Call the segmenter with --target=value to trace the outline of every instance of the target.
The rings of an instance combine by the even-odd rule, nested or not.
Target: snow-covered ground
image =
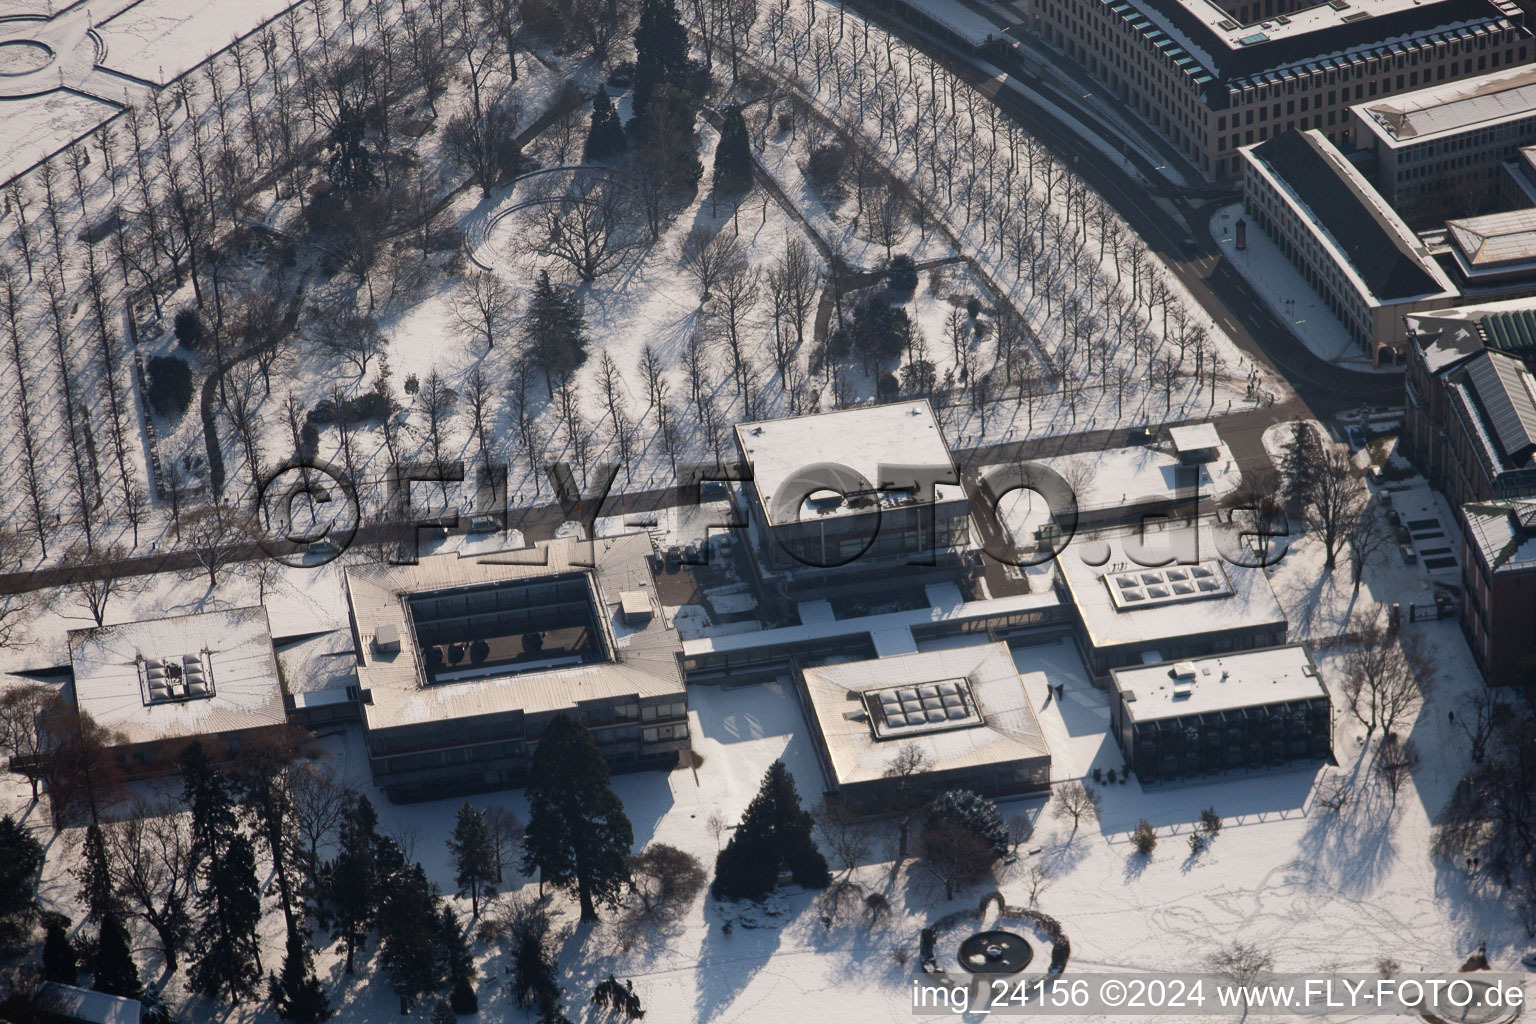
[[[1467,763],[1465,738],[1446,717],[1482,686],[1454,620],[1409,624],[1432,655],[1432,690],[1410,733],[1425,759],[1394,803],[1369,768],[1374,749],[1362,744],[1363,729],[1344,714],[1338,649],[1323,648],[1314,654],[1334,698],[1336,767],[1223,777],[1143,789],[1137,782],[1105,784],[1099,815],[1075,828],[1040,797],[1004,801],[1002,813],[1034,822],[1018,864],[1000,870],[999,883],[1010,902],[1027,902],[1026,869],[1038,865],[1052,876],[1038,906],[1060,920],[1073,944],[1069,972],[1196,970],[1216,946],[1240,938],[1274,953],[1277,970],[1370,970],[1386,956],[1410,970],[1449,970],[1483,940],[1496,967],[1511,969],[1526,944],[1507,907],[1470,891],[1460,870],[1428,855],[1432,820]],[[582,929],[569,900],[555,899],[567,1011],[575,1021],[596,1021],[584,999],[596,977],[632,978],[652,1020],[756,1023],[775,1017],[872,1022],[906,1014],[914,964],[898,965],[890,951],[916,952],[918,930],[950,909],[973,904],[986,885],[963,890],[952,903],[927,889],[910,864],[897,870],[883,838],[852,877],[891,900],[894,912],[876,925],[849,918],[824,927],[813,895],[790,892],[756,913],[700,899],[677,925],[625,950],[612,921]],[[773,759],[784,758],[808,807],[818,800],[823,786],[798,701],[780,683],[725,690],[704,686],[690,689],[690,724],[698,768],[617,776],[613,784],[634,824],[637,848],[652,840],[677,845],[712,863],[716,843],[705,826],[713,813],[734,821]],[[1091,686],[1071,640],[1016,648],[1014,660],[1053,753],[1053,779],[1060,781],[1123,766],[1108,729],[1107,693]],[[1295,544],[1270,579],[1288,614],[1301,615],[1308,600],[1321,609],[1292,636],[1328,636],[1349,618],[1417,594],[1421,580],[1395,564],[1373,565],[1352,608],[1343,564],[1322,588],[1315,544]],[[401,838],[444,890],[452,890],[452,872],[444,844],[458,799],[393,807],[372,787],[359,734],[353,729],[320,741],[334,772],[375,799],[387,831]],[[398,1005],[370,950],[356,977],[342,975],[339,950],[319,952],[316,967],[342,1020],[396,1020]],[[51,844],[42,890],[46,904],[79,917],[72,867],[80,835],[69,831]],[[504,994],[504,961],[494,949],[477,945],[484,1019],[521,1019]],[[1208,806],[1223,817],[1224,827],[1207,852],[1190,857],[1184,838]],[[1335,776],[1347,780],[1356,796],[1342,811],[1330,811],[1317,800],[1318,786]],[[1133,853],[1127,834],[1143,816],[1155,826],[1160,845],[1148,860]],[[282,920],[270,890],[263,955],[275,963],[281,950]],[[0,780],[0,808],[25,812],[26,786],[8,775]],[[527,815],[522,793],[513,791],[473,798]],[[222,1019],[273,1022],[270,1007],[250,1003]],[[139,956],[152,977],[158,963],[146,933]],[[44,817],[34,810],[25,821],[47,839]],[[1045,697],[1046,684],[1065,686],[1063,698]],[[203,1005],[194,999],[183,1010],[195,1016]]]

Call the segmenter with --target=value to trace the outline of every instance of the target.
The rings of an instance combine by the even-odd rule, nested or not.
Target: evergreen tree
[[[329,1006],[326,995],[314,971],[311,955],[301,934],[290,932],[287,937],[287,944],[281,977],[269,975],[268,982],[269,997],[280,1019],[292,1021],[296,1024],[319,1024],[333,1016],[334,1012]]]
[[[449,986],[451,1009],[458,1014],[473,1014],[478,1012],[478,997],[474,988],[477,973],[468,939],[453,908],[445,905],[441,910],[439,934],[440,969]]]
[[[541,271],[530,301],[525,329],[528,353],[533,363],[543,370],[552,397],[553,380],[563,380],[579,369],[587,357],[584,315],[580,298],[568,289],[557,288],[551,283],[547,271]]]
[[[366,192],[377,186],[377,176],[374,171],[372,157],[366,145],[365,113],[358,104],[344,103],[340,107],[330,142],[331,148],[329,171],[333,186],[343,193]]]
[[[354,973],[354,953],[365,946],[368,933],[375,921],[383,895],[385,879],[403,862],[395,843],[377,832],[377,815],[366,796],[357,796],[340,826],[338,857],[328,866],[327,905],[334,919],[334,937],[344,941],[347,953],[345,969],[348,974]]]
[[[725,849],[716,856],[716,876],[711,890],[717,899],[762,899],[775,887],[780,868],[788,868],[797,884],[807,888],[825,888],[831,881],[825,858],[814,846],[811,815],[802,809],[795,784],[782,761],[775,761],[766,772],[758,794],[753,798]]]
[[[192,865],[200,882],[195,901],[201,917],[193,933],[193,963],[189,978],[193,989],[216,1000],[226,995],[238,999],[254,996],[262,973],[257,929],[261,915],[261,896],[253,843],[239,828],[231,787],[225,773],[212,768],[200,743],[191,744],[181,758],[184,799],[192,814]]]
[[[654,92],[659,86],[668,85],[686,89],[694,69],[689,58],[687,34],[682,25],[675,0],[643,0],[635,36],[636,62],[632,107],[636,121],[643,117]]]
[[[0,817],[0,956],[18,952],[31,942],[31,932],[36,905],[34,885],[35,877],[43,862],[44,852],[40,843],[10,816]]]
[[[593,109],[590,127],[584,149],[583,159],[588,162],[608,159],[624,152],[628,145],[622,124],[604,87],[599,85],[593,99]]]
[[[103,831],[98,824],[93,823],[87,828],[82,857],[82,866],[73,872],[80,883],[78,897],[87,909],[87,921],[98,922],[118,907],[118,900],[113,886],[109,861]]]
[[[210,860],[196,902],[203,916],[193,936],[194,957],[189,979],[194,990],[216,999],[226,994],[234,1000],[254,997],[261,975],[260,946],[257,931],[261,915],[261,895],[253,844],[248,836],[236,831],[223,839],[218,853]]]
[[[1306,501],[1323,459],[1323,453],[1315,428],[1307,421],[1298,421],[1293,424],[1291,438],[1284,444],[1279,470],[1286,487],[1285,497],[1287,501]]]
[[[108,910],[101,918],[100,934],[94,965],[92,986],[94,990],[131,999],[139,999],[143,991],[137,967],[132,958],[129,934],[120,916],[114,910]]]
[[[70,923],[70,919],[58,913],[48,913],[46,917],[44,942],[42,952],[42,966],[45,980],[74,985],[78,979],[78,959],[76,951],[67,934]]]
[[[725,112],[719,141],[716,150],[713,171],[713,183],[715,191],[720,195],[731,196],[741,195],[750,189],[752,178],[752,156],[749,135],[740,106],[732,104]]]
[[[389,879],[386,893],[378,911],[378,921],[382,961],[396,991],[407,1004],[425,994],[436,990],[441,985],[439,939],[441,926],[436,888],[429,883],[421,866],[417,863],[398,871]]]
[[[483,894],[488,900],[496,895],[496,855],[494,838],[483,814],[467,801],[459,809],[455,829],[446,841],[456,869],[457,895],[471,898],[473,916],[478,917],[480,900]]]
[[[931,805],[923,827],[926,832],[945,822],[950,822],[985,843],[997,859],[1006,856],[1010,843],[1007,825],[994,802],[968,790],[952,790],[942,793]]]
[[[531,761],[526,792],[531,814],[525,836],[522,864],[525,874],[538,870],[541,883],[547,882],[578,895],[583,923],[597,920],[596,903],[615,905],[629,879],[627,862],[634,833],[617,796],[609,787],[609,768],[588,731],[568,715],[559,715],[545,727]]]
[[[564,989],[558,983],[555,958],[550,947],[550,924],[548,914],[541,906],[534,904],[521,904],[513,908],[509,925],[510,965],[510,994],[520,1007],[538,1009],[541,1022],[556,1022],[566,1020],[559,1004]]]

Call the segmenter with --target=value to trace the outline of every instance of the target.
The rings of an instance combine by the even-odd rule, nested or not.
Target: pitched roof
[[[1313,223],[1328,234],[1365,286],[1378,300],[1385,302],[1447,291],[1447,287],[1429,268],[1428,258],[1414,254],[1407,239],[1413,236],[1391,210],[1368,194],[1370,187],[1317,132],[1286,132],[1247,150],[1290,190],[1296,201],[1309,211]]]
[[[1536,445],[1536,380],[1519,360],[1501,352],[1484,351],[1467,362],[1464,372],[1484,416],[1507,460],[1512,464],[1528,458]]]
[[[1536,208],[1524,209],[1447,221],[1446,226],[1453,240],[1468,264],[1478,267],[1536,259]]]

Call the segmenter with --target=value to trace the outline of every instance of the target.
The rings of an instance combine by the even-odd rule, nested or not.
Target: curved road
[[[1120,133],[1051,84],[1025,69],[1016,49],[997,61],[959,52],[858,0],[848,6],[931,56],[970,83],[1038,138],[1080,177],[1087,181],[1167,264],[1206,311],[1245,353],[1287,380],[1314,416],[1321,418],[1366,404],[1400,404],[1403,396],[1401,379],[1391,375],[1364,374],[1334,366],[1303,348],[1246,281],[1222,256],[1210,238],[1207,225],[1220,200],[1212,200],[1210,188],[1190,190],[1201,202],[1196,206],[1177,195],[1181,216],[1174,216],[1160,203],[1147,201],[1150,193],[1171,192],[1139,181],[1051,113],[1006,87],[988,68],[1001,65],[1008,76],[1072,115],[1090,131],[1118,148],[1125,144]],[[1156,167],[1133,146],[1127,148],[1127,159],[1136,164],[1147,182],[1161,179]],[[1182,240],[1191,237],[1197,242],[1194,254],[1185,253]]]

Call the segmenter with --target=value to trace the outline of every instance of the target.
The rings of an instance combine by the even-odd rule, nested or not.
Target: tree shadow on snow
[[[711,1021],[719,1018],[754,977],[769,961],[779,945],[779,928],[746,929],[736,924],[728,935],[723,929],[724,920],[711,900],[706,905],[704,917],[708,929],[699,952],[696,1005],[698,1020]]]

